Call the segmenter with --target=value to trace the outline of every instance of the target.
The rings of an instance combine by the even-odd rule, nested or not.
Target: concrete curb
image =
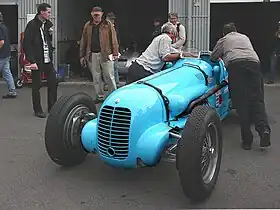
[[[60,81],[59,86],[70,86],[72,85],[77,86],[93,86],[93,82],[61,82]]]
[[[276,83],[274,84],[264,84],[265,87],[280,87],[280,83]]]

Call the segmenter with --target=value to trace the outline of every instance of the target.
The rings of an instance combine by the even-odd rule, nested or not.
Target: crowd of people
[[[260,134],[260,147],[267,147],[271,145],[270,138],[271,129],[268,123],[265,107],[264,94],[263,79],[260,68],[260,59],[255,51],[249,38],[245,35],[238,32],[234,23],[224,24],[223,37],[219,39],[210,57],[214,61],[223,60],[229,72],[229,85],[232,101],[236,109],[240,119],[242,147],[247,150],[251,149],[253,139],[253,135],[250,129],[252,123],[255,124],[256,131]],[[118,32],[115,26],[115,15],[112,13],[107,14],[105,19],[104,12],[100,6],[94,6],[91,12],[92,19],[84,25],[81,37],[79,54],[81,66],[89,68],[92,75],[94,88],[97,94],[96,102],[102,102],[106,97],[110,93],[117,89],[119,81],[116,63],[119,57],[119,41]],[[51,10],[51,5],[42,2],[37,8],[37,14],[34,19],[28,22],[24,32],[23,49],[27,60],[31,63],[32,77],[32,89],[33,109],[36,116],[42,118],[47,117],[41,106],[40,86],[41,88],[41,72],[46,73],[48,84],[48,110],[49,112],[57,99],[57,87],[56,72],[52,60],[53,47],[52,44],[52,28],[53,24],[50,20]],[[183,57],[196,57],[188,52],[183,52],[182,49],[187,40],[185,26],[178,21],[178,14],[173,12],[169,14],[167,23],[162,24],[159,19],[154,19],[154,24],[155,28],[151,42],[147,48],[133,63],[129,68],[126,82],[128,84],[161,71],[165,63],[171,61],[175,61]],[[8,33],[3,21],[3,16],[0,12],[0,69],[3,73],[4,78],[7,82],[9,91],[3,98],[15,98],[17,95],[9,66],[9,48]],[[276,34],[276,47],[273,52],[272,61],[275,64],[280,54],[279,42],[280,38],[280,25]],[[276,65],[272,66],[272,73],[271,82],[273,82]],[[108,91],[103,90],[106,85],[108,87]]]

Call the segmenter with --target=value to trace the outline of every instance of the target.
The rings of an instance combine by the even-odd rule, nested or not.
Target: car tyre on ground
[[[81,164],[85,159],[88,153],[84,149],[82,145],[80,135],[82,130],[79,116],[89,113],[93,113],[97,115],[95,104],[91,97],[84,93],[77,93],[70,96],[64,96],[60,97],[53,107],[50,112],[46,123],[45,132],[45,144],[47,152],[52,161],[61,166],[66,167],[72,167]]]
[[[220,118],[214,109],[208,106],[198,106],[193,109],[183,130],[182,136],[178,143],[176,160],[177,159],[176,163],[183,192],[187,197],[193,201],[198,202],[206,200],[211,194],[216,184],[219,175],[222,153],[222,134]]]

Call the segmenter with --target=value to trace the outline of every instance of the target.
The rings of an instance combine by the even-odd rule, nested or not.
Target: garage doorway
[[[67,56],[71,52],[75,51],[71,57],[78,57],[78,47],[76,43],[81,37],[84,24],[91,19],[90,13],[93,6],[101,6],[105,13],[114,12],[117,18],[117,24],[119,29],[120,43],[121,50],[131,46],[133,42],[137,42],[137,51],[144,51],[152,39],[153,25],[153,18],[161,18],[163,22],[167,21],[168,13],[168,0],[132,0],[94,0],[96,1],[88,0],[58,0],[58,54],[58,60],[60,64],[68,62]],[[77,66],[79,64],[77,60],[75,60]],[[73,50],[69,50],[71,45]],[[78,73],[83,70],[77,70]]]
[[[262,63],[262,69],[263,73],[267,73],[269,71],[270,63],[269,59],[270,59],[271,50],[273,37],[276,29],[276,25],[280,18],[280,2],[273,2],[269,3],[211,3],[210,44],[210,49],[212,50],[217,41],[222,35],[222,28],[224,23],[231,22],[235,22],[239,31],[247,35],[251,39],[252,43],[260,58]]]

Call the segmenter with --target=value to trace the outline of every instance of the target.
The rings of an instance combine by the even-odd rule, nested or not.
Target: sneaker
[[[5,95],[1,97],[4,99],[12,99],[17,97],[17,93],[15,92],[10,92]]]
[[[35,115],[36,116],[40,118],[46,118],[46,114],[43,112],[36,112]]]
[[[262,148],[269,147],[271,145],[270,136],[270,131],[265,131],[261,137],[260,146]]]
[[[105,100],[104,97],[98,96],[97,97],[95,101],[95,103],[101,103]]]
[[[104,92],[105,91],[108,91],[108,85],[106,83],[103,87]]]

